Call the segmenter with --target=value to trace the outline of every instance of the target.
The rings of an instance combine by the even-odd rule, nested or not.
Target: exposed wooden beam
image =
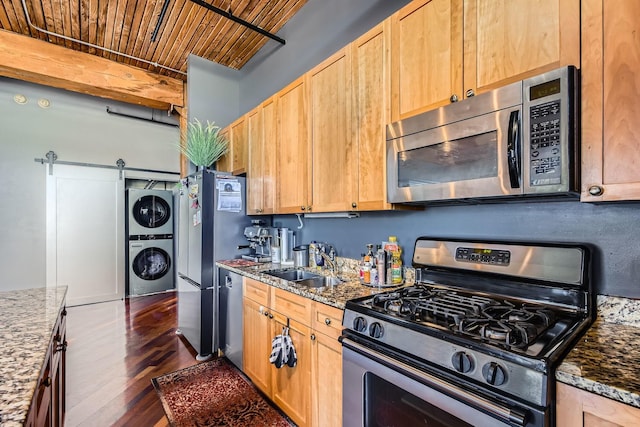
[[[0,75],[13,78],[104,98],[160,109],[168,110],[173,106],[184,106],[183,89],[184,81],[160,75],[93,55],[76,51],[46,42],[0,29]]]

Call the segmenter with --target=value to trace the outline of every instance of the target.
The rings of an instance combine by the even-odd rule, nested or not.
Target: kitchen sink
[[[312,288],[317,288],[335,286],[343,283],[343,280],[336,277],[326,276],[301,269],[279,269],[275,270],[270,270],[262,272],[265,274],[292,282],[296,285]]]
[[[309,272],[305,270],[299,269],[280,269],[276,270],[270,270],[263,272],[265,274],[286,280],[291,281],[309,280],[310,279],[323,278],[324,276],[314,273]]]

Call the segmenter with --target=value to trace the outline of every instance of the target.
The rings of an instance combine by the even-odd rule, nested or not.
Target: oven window
[[[410,187],[428,184],[441,184],[475,179],[496,177],[498,168],[497,130],[455,140],[447,141],[425,147],[404,151],[398,153],[398,187]]]
[[[471,425],[440,409],[409,393],[368,371],[365,375],[365,427],[414,427],[418,426],[439,427],[472,427]]]

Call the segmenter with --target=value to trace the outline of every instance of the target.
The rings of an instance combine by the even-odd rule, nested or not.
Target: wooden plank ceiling
[[[5,0],[0,0],[0,28],[57,44],[67,48],[92,54],[122,63],[138,67],[158,74],[186,80],[187,58],[190,53],[235,69],[241,68],[271,39],[188,0]],[[307,0],[203,0],[210,4],[273,34],[277,33],[292,16],[305,4]],[[150,62],[144,62],[39,31],[32,26]],[[165,1],[169,3],[154,43],[151,39]],[[29,26],[24,6],[33,25]]]

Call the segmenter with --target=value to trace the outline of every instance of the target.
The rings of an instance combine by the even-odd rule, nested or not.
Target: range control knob
[[[383,336],[384,332],[383,327],[380,323],[376,322],[375,322],[370,325],[369,330],[369,335],[374,338],[380,338]]]
[[[507,375],[506,370],[495,362],[491,362],[484,365],[482,369],[482,373],[484,378],[486,382],[492,385],[499,386],[507,382]]]
[[[358,332],[362,332],[366,331],[367,327],[367,323],[366,319],[360,316],[359,316],[354,319],[353,324],[353,328]]]
[[[455,353],[452,357],[452,363],[455,370],[462,373],[466,373],[472,371],[474,368],[474,361],[471,355],[461,351]]]

